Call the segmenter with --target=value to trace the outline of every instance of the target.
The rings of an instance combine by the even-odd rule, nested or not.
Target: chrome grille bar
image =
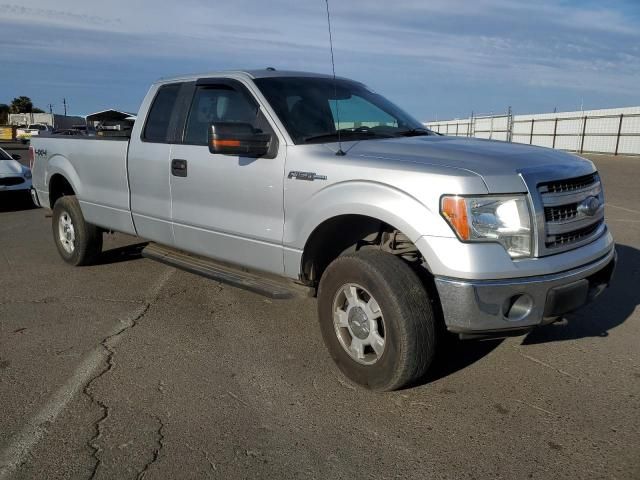
[[[578,177],[542,183],[536,187],[545,211],[545,219],[543,236],[544,241],[542,246],[545,254],[557,253],[571,249],[587,243],[603,232],[604,228],[604,201],[600,179],[596,172]]]
[[[597,182],[597,174],[595,173],[564,180],[545,182],[539,185],[538,187],[541,193],[564,193],[583,189],[592,185]]]
[[[546,193],[540,192],[542,199],[543,206],[563,206],[572,203],[578,203],[590,196],[597,196],[601,194],[602,190],[599,180],[597,182],[587,187],[580,189],[581,190],[568,191],[564,193]]]
[[[600,178],[597,172],[571,170],[568,166],[558,165],[557,170],[540,168],[527,169],[520,172],[529,192],[535,229],[535,244],[534,255],[540,257],[568,251],[589,243],[602,235],[606,230],[604,219],[604,197]]]

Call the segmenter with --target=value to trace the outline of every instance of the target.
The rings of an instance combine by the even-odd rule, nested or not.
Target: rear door
[[[185,84],[175,83],[160,86],[147,110],[143,104],[141,111],[149,111],[139,138],[131,139],[128,157],[128,165],[131,199],[131,209],[137,233],[141,237],[167,245],[174,243],[171,219],[170,162],[171,141],[175,141],[179,114],[179,95]]]
[[[260,105],[244,84],[232,79],[203,79],[195,85],[181,141],[174,144],[171,150],[172,161],[176,167],[184,166],[184,170],[177,169],[171,174],[172,209],[175,243],[178,248],[210,257],[279,274],[283,273],[282,235],[284,222],[283,203],[283,181],[286,149],[261,110]],[[213,121],[250,123],[256,128],[273,134],[274,142],[278,142],[280,147],[273,150],[270,157],[253,158],[210,153],[207,144],[207,133]]]

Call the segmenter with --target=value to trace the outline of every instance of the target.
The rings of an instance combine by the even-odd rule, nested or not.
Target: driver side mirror
[[[227,122],[215,122],[210,125],[208,136],[209,151],[213,154],[235,155],[249,157],[260,157],[267,154],[272,140],[272,135],[255,129],[252,125],[247,123]]]
[[[21,155],[17,154],[12,154],[11,157],[15,160],[17,161],[22,159]]]

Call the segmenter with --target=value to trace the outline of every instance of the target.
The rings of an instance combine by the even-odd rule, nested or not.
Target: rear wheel
[[[102,233],[99,228],[85,221],[78,202],[75,196],[63,196],[56,201],[53,208],[52,225],[54,240],[59,253],[65,262],[75,266],[86,265],[93,263],[101,253],[102,247]]]
[[[364,251],[339,257],[330,264],[321,278],[318,294],[319,321],[324,340],[332,357],[342,372],[353,382],[374,390],[387,391],[400,388],[417,380],[425,374],[433,358],[436,340],[434,315],[429,297],[419,277],[405,262],[393,255],[375,250]]]

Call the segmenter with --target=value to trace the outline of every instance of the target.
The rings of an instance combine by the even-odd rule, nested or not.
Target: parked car
[[[33,137],[35,197],[40,204],[52,209],[54,240],[61,257],[71,265],[89,264],[100,255],[103,231],[120,231],[152,241],[142,254],[159,261],[275,298],[286,298],[301,290],[317,297],[320,328],[328,350],[342,372],[354,382],[374,390],[391,390],[413,383],[427,372],[445,329],[466,338],[519,334],[556,320],[597,297],[609,283],[616,260],[613,238],[604,220],[604,195],[601,181],[593,163],[570,153],[533,146],[435,134],[396,106],[359,82],[316,74],[256,70],[181,77],[154,83],[143,102],[130,138]]]
[[[18,191],[29,192],[32,187],[32,175],[30,169],[18,162],[22,158],[18,155],[10,155],[0,147],[0,192],[11,191]]]
[[[35,124],[31,124],[26,127],[22,127],[17,129],[16,134],[16,138],[22,141],[22,143],[27,143],[33,136],[37,136],[44,133],[52,133],[53,131],[52,127],[48,125],[44,124],[37,123]]]

